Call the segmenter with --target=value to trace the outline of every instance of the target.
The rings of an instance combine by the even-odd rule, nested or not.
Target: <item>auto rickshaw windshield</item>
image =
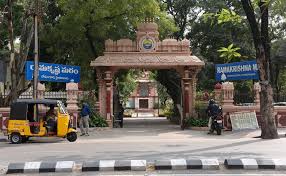
[[[59,108],[60,113],[63,114],[67,114],[67,112],[66,108],[62,102],[60,101],[58,101],[57,104]]]

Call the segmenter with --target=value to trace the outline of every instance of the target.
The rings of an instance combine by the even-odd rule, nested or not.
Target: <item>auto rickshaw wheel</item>
[[[18,133],[12,133],[10,137],[10,140],[12,144],[20,144],[22,141],[22,136]]]
[[[77,133],[75,132],[71,132],[67,134],[67,140],[70,142],[75,142],[77,139]]]

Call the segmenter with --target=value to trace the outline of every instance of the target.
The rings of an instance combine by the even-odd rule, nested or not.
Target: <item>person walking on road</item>
[[[89,136],[88,132],[89,130],[89,117],[91,112],[89,107],[87,103],[83,103],[82,108],[80,115],[81,115],[80,122],[81,135],[79,136],[85,136],[83,135]]]

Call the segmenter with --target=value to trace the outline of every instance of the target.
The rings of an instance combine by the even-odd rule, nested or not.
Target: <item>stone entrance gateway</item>
[[[111,39],[105,41],[105,49],[104,56],[100,56],[89,64],[96,69],[97,79],[99,86],[99,110],[101,115],[106,118],[108,123],[112,128],[113,122],[113,80],[115,73],[121,69],[132,69],[132,68],[149,70],[170,69],[175,69],[180,75],[182,79],[182,92],[183,108],[182,112],[181,127],[183,126],[183,119],[191,115],[194,111],[195,96],[196,88],[197,74],[204,65],[202,61],[191,53],[190,48],[190,41],[186,39],[179,41],[172,39],[165,39],[161,42],[159,39],[158,25],[151,21],[147,21],[144,23],[139,24],[138,28],[136,42],[129,39],[121,39],[117,41],[109,40]]]

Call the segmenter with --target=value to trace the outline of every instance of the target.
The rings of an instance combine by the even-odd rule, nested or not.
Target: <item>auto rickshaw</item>
[[[75,128],[72,128],[70,117],[64,105],[61,101],[56,100],[42,99],[19,99],[11,105],[10,117],[8,123],[8,128],[7,133],[10,140],[12,144],[18,144],[27,141],[31,137],[57,137],[66,138],[70,142],[76,141],[77,137],[77,132]],[[47,107],[54,108],[51,110],[55,113],[55,118],[52,126],[47,119],[47,115],[42,113]]]

